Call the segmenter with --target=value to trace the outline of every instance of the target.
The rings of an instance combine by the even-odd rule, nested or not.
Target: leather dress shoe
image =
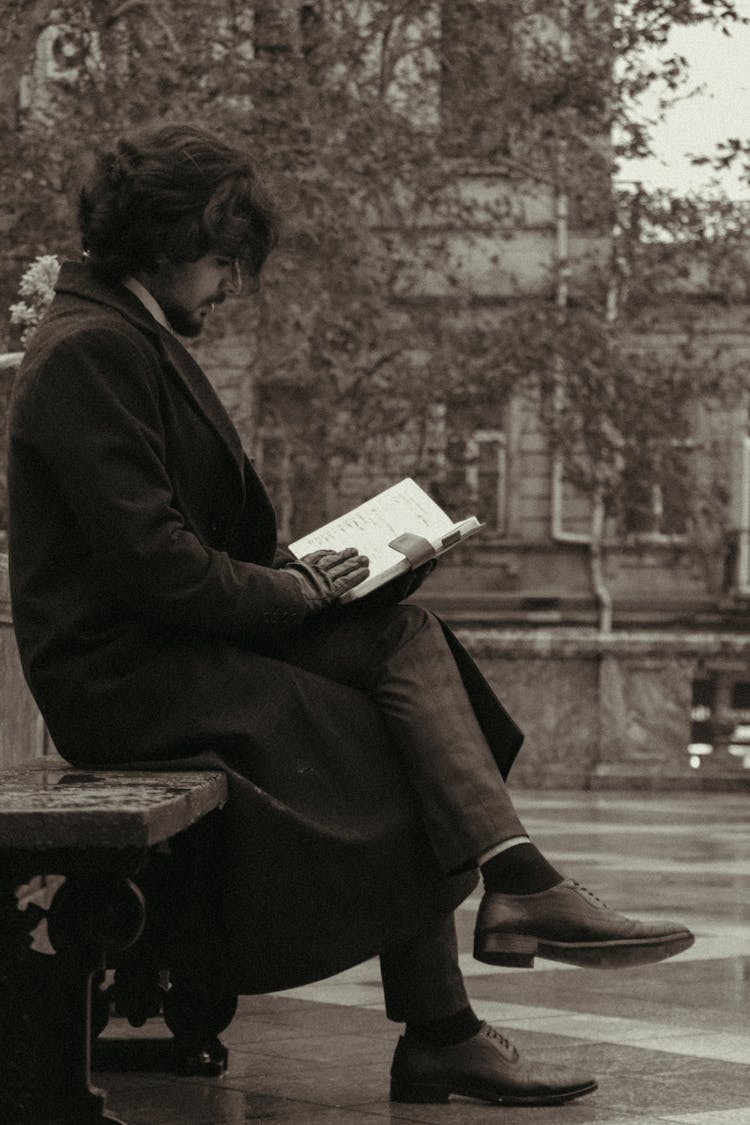
[[[532,1066],[522,1060],[513,1044],[488,1024],[484,1023],[476,1035],[455,1045],[439,1047],[428,1045],[412,1038],[402,1037],[397,1046],[391,1069],[391,1101],[425,1103],[447,1103],[452,1094],[507,1105],[546,1105],[564,1102],[596,1090],[598,1084],[592,1077],[571,1072],[560,1066],[550,1065]]]
[[[666,922],[648,923],[630,919],[610,909],[594,895],[572,880],[567,879],[552,888],[532,895],[509,895],[491,892],[485,894],[478,913],[474,941],[474,958],[489,964],[531,968],[535,956],[584,967],[607,969],[649,964],[668,958],[689,948],[695,942],[692,933],[682,924]]]

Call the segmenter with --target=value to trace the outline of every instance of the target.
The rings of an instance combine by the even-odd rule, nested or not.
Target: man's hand
[[[425,579],[430,575],[437,565],[438,559],[431,559],[421,565],[415,570],[396,577],[347,606],[347,613],[360,612],[395,605],[407,598],[411,598]]]
[[[336,601],[346,592],[361,583],[369,574],[369,560],[352,547],[339,551],[323,550],[310,553],[298,561],[290,563],[285,569],[291,570],[299,581],[310,610],[313,612],[322,610]]]

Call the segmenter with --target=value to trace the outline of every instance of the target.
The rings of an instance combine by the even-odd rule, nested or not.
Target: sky
[[[655,157],[649,160],[623,163],[620,179],[642,181],[649,188],[667,188],[681,193],[710,191],[709,182],[713,172],[703,167],[692,167],[686,153],[711,153],[719,141],[732,137],[750,141],[750,26],[737,28],[730,37],[707,27],[675,29],[671,38],[670,48],[684,55],[690,63],[690,87],[702,87],[702,92],[677,104],[669,113],[665,122],[654,131]],[[731,198],[750,199],[750,186],[737,175],[724,174],[721,186]],[[737,7],[741,14],[750,17],[750,0],[739,0]]]

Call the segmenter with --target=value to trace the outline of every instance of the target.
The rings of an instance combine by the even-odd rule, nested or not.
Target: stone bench
[[[190,902],[196,855],[202,856],[208,833],[216,832],[228,791],[222,773],[142,773],[76,770],[54,756],[0,772],[0,1120],[20,1125],[87,1125],[118,1120],[106,1112],[104,1092],[91,1087],[91,1039],[104,1028],[114,992],[120,992],[118,1008],[128,1007],[122,996],[136,997],[136,1025],[158,1009],[159,971],[171,967],[162,963],[158,925],[150,924],[150,915],[173,918],[179,896]],[[221,994],[201,1009],[183,974],[183,989],[160,986],[165,1016],[186,1063],[193,1053],[202,1063],[221,1067],[227,1056],[202,1052],[201,1039],[222,1047],[215,1037],[231,1020],[237,998]],[[164,892],[177,858],[182,887]],[[206,978],[210,970],[211,951],[202,950]],[[120,964],[106,993],[100,986],[112,977],[111,968]],[[118,986],[117,975],[122,971],[126,980]]]

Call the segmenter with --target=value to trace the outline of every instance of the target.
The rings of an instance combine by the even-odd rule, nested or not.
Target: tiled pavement
[[[666,917],[687,922],[698,936],[691,951],[660,965],[617,972],[580,970],[538,961],[535,970],[494,970],[461,954],[476,1012],[507,1032],[527,1056],[564,1062],[594,1073],[600,1082],[597,1093],[560,1107],[512,1109],[459,1099],[446,1106],[390,1105],[387,1072],[399,1029],[385,1020],[376,960],[323,983],[273,996],[242,998],[237,1018],[222,1037],[230,1049],[230,1068],[223,1079],[192,1079],[156,1074],[94,1076],[109,1091],[108,1108],[131,1125],[240,1125],[255,1121],[318,1125],[376,1125],[380,1121],[480,1125],[750,1125],[750,794],[660,795],[521,792],[514,798],[530,833],[557,865],[618,908],[645,918]],[[461,949],[469,951],[476,897],[457,912]],[[116,1020],[106,1034],[122,1034]]]

